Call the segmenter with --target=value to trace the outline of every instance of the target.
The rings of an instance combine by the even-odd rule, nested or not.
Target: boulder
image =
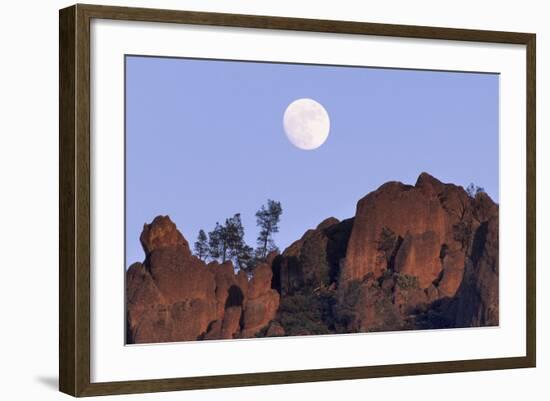
[[[177,248],[181,247],[186,254],[190,254],[188,243],[183,236],[177,229],[175,224],[170,219],[168,216],[158,216],[149,224],[145,224],[142,232],[140,236],[140,241],[147,257],[149,255],[156,249],[169,248]]]

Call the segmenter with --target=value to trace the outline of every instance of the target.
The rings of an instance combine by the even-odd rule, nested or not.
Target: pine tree
[[[213,231],[209,232],[208,234],[209,256],[214,259],[218,259],[221,258],[222,263],[225,262],[227,255],[227,245],[226,238],[225,227],[216,222],[216,225]]]
[[[234,257],[236,266],[241,270],[245,270],[245,271],[249,270],[253,267],[256,262],[253,255],[254,251],[252,247],[243,242],[235,251]]]
[[[209,253],[211,258],[221,261],[222,264],[228,260],[233,261],[234,265],[239,268],[245,269],[249,267],[252,259],[252,248],[247,245],[244,240],[244,227],[243,227],[240,214],[236,213],[233,217],[226,219],[224,225],[217,223],[213,231],[210,232],[208,236]]]
[[[277,250],[277,248],[273,240],[273,234],[279,231],[278,225],[282,211],[282,207],[280,202],[268,199],[267,206],[262,205],[259,211],[256,212],[257,224],[260,228],[260,232],[257,238],[257,243],[258,247],[256,250],[256,254],[259,259],[265,259],[269,252]]]
[[[202,260],[205,260],[209,253],[209,249],[208,240],[206,233],[201,228],[198,235],[197,240],[194,244],[194,250],[197,257]]]
[[[234,265],[240,269],[247,269],[252,259],[252,248],[245,243],[244,236],[244,227],[243,227],[240,214],[235,214],[232,218],[226,219],[225,226],[229,255],[230,259],[233,261]]]

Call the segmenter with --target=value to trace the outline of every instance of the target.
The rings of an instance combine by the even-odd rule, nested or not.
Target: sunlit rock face
[[[252,277],[250,292],[247,275],[243,272],[236,273],[231,262],[206,264],[191,254],[188,243],[168,216],[159,216],[150,224],[146,224],[140,237],[146,256],[144,263],[135,263],[127,270],[127,342],[132,343],[143,343],[184,341],[202,339],[226,339],[253,335],[260,329],[269,323],[278,307],[279,294],[271,288],[271,266],[258,267],[256,276]],[[258,305],[262,305],[261,311]]]
[[[357,313],[353,320],[354,325],[362,331],[376,329],[376,322],[384,320],[383,314],[391,315],[392,307],[388,305],[378,313],[368,307],[375,299],[384,300],[384,296],[365,289],[374,287],[370,283],[378,281],[387,289],[392,288],[393,306],[398,306],[401,314],[416,314],[417,318],[403,322],[398,319],[392,324],[383,324],[382,329],[418,328],[423,325],[434,328],[439,324],[445,327],[491,325],[498,324],[498,206],[484,192],[470,197],[463,188],[452,184],[445,184],[426,173],[422,173],[414,186],[393,182],[386,183],[375,191],[370,193],[358,202],[356,215],[340,277],[341,295],[345,298],[345,288],[350,283],[361,283]],[[429,319],[430,314],[437,315],[438,321],[419,322],[418,316]],[[400,280],[401,285],[395,285],[396,277]]]
[[[342,275],[343,280],[361,279],[368,273],[372,273],[376,276],[383,274],[386,269],[390,268],[386,250],[382,242],[392,235],[399,239],[406,250],[402,250],[398,255],[399,267],[404,273],[420,276],[423,286],[429,285],[438,275],[441,269],[440,250],[443,245],[450,250],[460,249],[461,245],[454,237],[452,226],[457,218],[446,207],[443,192],[451,192],[452,197],[460,198],[465,205],[468,201],[468,196],[461,187],[449,188],[434,178],[426,174],[422,174],[414,187],[397,182],[388,182],[358,201],[355,221],[347,251],[345,265]]]

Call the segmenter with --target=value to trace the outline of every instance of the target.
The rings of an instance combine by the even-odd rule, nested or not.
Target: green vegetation
[[[474,183],[470,183],[466,189],[467,194],[472,198],[475,198],[477,194],[484,192],[485,192],[485,189],[482,187],[475,185]]]
[[[227,218],[223,224],[216,222],[214,229],[207,234],[201,229],[199,233],[193,249],[196,256],[200,259],[205,261],[208,259],[222,263],[231,260],[236,268],[243,270],[249,270],[255,265],[259,259],[265,259],[268,253],[274,250],[278,250],[273,239],[273,234],[278,232],[278,225],[282,211],[281,203],[268,199],[267,206],[262,205],[260,209],[256,214],[257,220],[257,224],[260,228],[260,232],[257,240],[259,247],[255,250],[247,244],[244,239],[245,232],[242,223],[241,216],[238,212],[233,217]]]
[[[401,289],[405,290],[406,289],[410,289],[419,288],[419,285],[417,277],[405,274],[395,274],[396,281],[396,285]]]
[[[345,332],[347,327],[349,332],[350,325],[355,321],[355,319],[357,312],[356,306],[359,302],[362,291],[362,283],[358,280],[353,280],[346,286],[345,295],[341,297],[339,302],[335,305],[334,312],[336,318],[337,332]]]
[[[306,286],[330,285],[330,266],[327,259],[326,248],[326,242],[316,237],[304,242],[300,255],[299,262],[301,265],[305,275],[304,280]]]
[[[205,260],[209,253],[209,249],[208,240],[206,233],[201,229],[199,232],[197,240],[194,245],[194,251],[197,257],[202,260]]]
[[[214,229],[208,234],[209,240],[208,239],[209,256],[213,259],[221,259],[222,263],[228,260],[232,260],[237,268],[245,269],[252,258],[252,249],[244,242],[244,229],[242,225],[240,214],[235,214],[233,217],[226,219],[225,224],[221,226],[218,221]]]
[[[471,222],[463,220],[453,225],[453,238],[457,241],[461,243],[462,249],[468,249],[470,245],[472,238],[472,229]]]
[[[256,251],[256,256],[260,259],[265,259],[265,258],[269,252],[278,250],[272,238],[273,234],[279,231],[278,225],[282,211],[281,203],[270,199],[268,199],[267,206],[262,205],[259,211],[256,212],[257,224],[260,228],[260,232],[257,238],[257,243],[258,247]]]
[[[316,292],[310,291],[298,293],[281,299],[281,303],[279,307],[278,320],[285,331],[285,335],[304,335],[327,334],[334,331],[334,326],[333,307],[336,302],[333,293],[325,289],[321,289]]]
[[[397,235],[390,229],[386,227],[384,227],[381,232],[380,237],[377,244],[377,249],[384,254],[386,260],[389,264],[391,259],[399,244],[399,239]]]

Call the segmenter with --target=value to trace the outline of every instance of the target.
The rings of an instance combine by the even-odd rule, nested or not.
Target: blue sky
[[[257,230],[254,213],[269,198],[281,201],[283,208],[279,232],[274,239],[282,250],[326,218],[332,216],[342,219],[353,216],[359,199],[385,182],[395,180],[413,184],[420,173],[426,171],[443,181],[465,186],[472,182],[482,187],[498,202],[499,165],[498,138],[499,76],[494,74],[485,74],[246,62],[127,56],[126,63],[126,265],[145,258],[138,239],[144,225],[158,215],[169,215],[192,245],[200,229],[209,230],[235,213],[241,213],[248,243],[254,247]],[[300,150],[289,142],[283,130],[282,117],[289,103],[305,96],[322,104],[330,115],[331,127],[327,141],[315,151]]]

